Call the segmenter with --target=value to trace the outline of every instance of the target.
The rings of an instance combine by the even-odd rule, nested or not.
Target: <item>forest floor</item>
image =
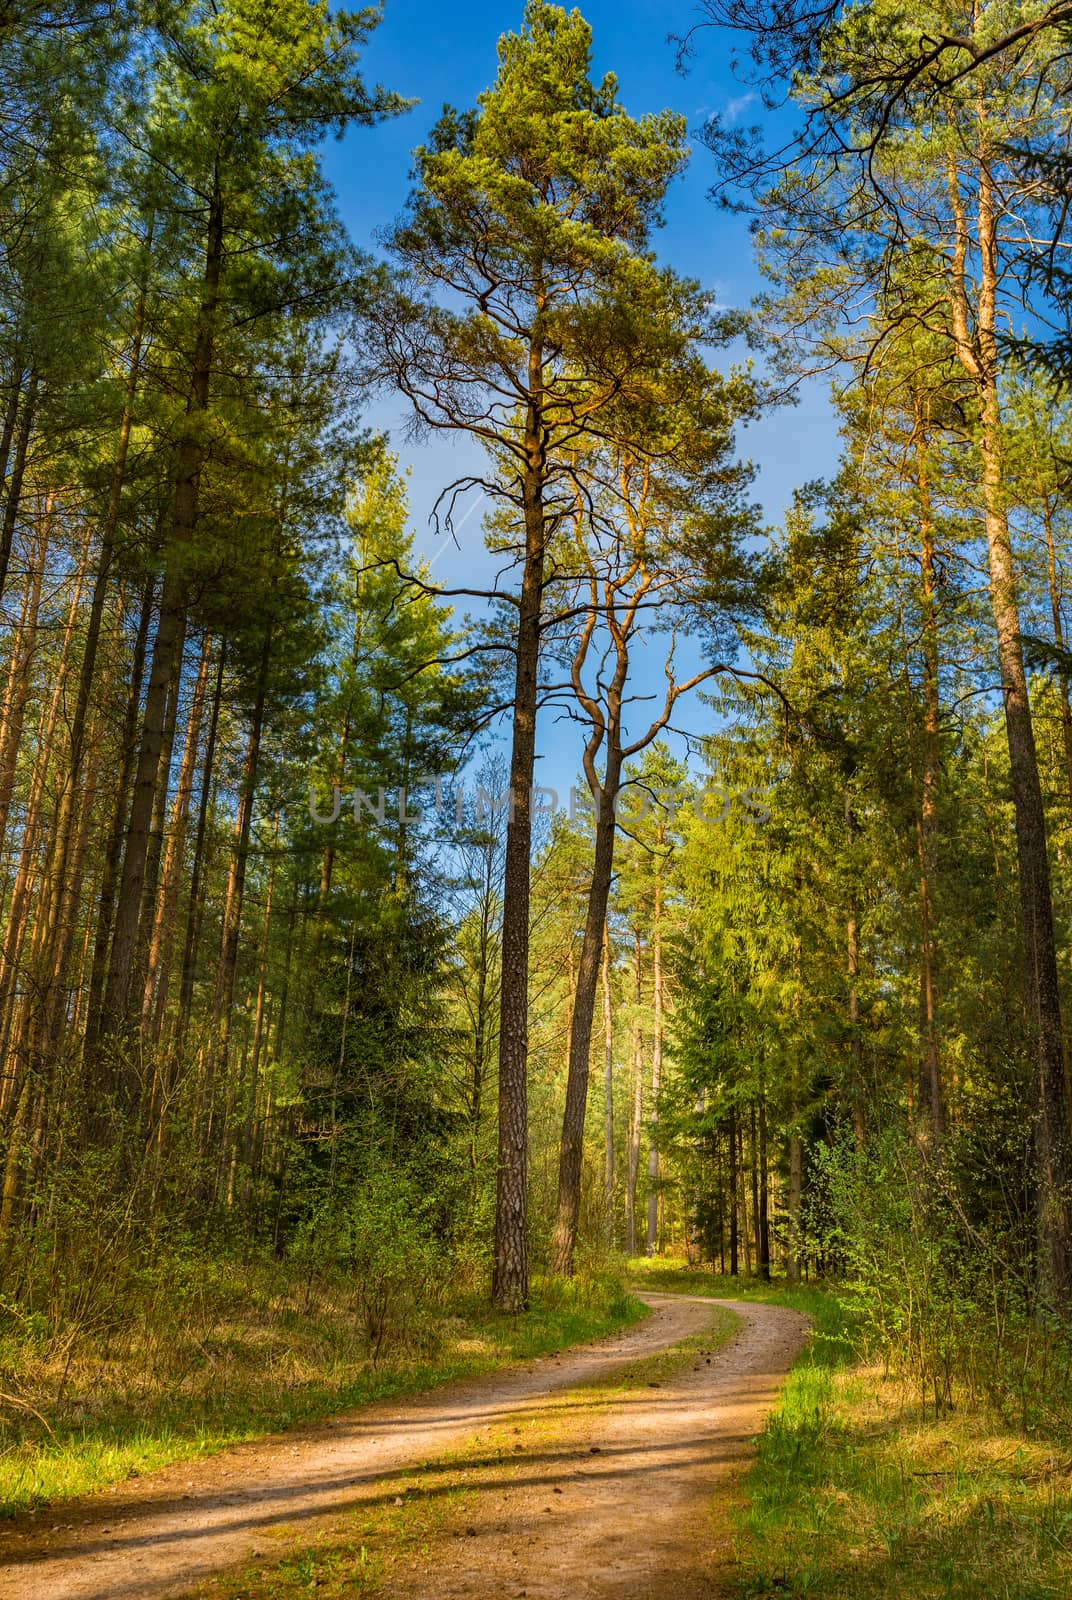
[[[807,1319],[786,1307],[646,1294],[653,1314],[624,1333],[511,1369],[234,1448],[203,1461],[181,1463],[96,1496],[12,1522],[0,1536],[0,1598],[9,1600],[159,1600],[196,1593],[219,1600],[282,1600],[314,1589],[321,1596],[381,1595],[396,1600],[476,1600],[476,1596],[527,1596],[532,1600],[629,1595],[629,1600],[699,1600],[732,1594],[737,1574],[732,1514],[757,1431],[806,1335]]]

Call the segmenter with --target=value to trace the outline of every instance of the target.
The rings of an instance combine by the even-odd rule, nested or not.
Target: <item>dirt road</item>
[[[394,1503],[415,1465],[526,1417],[538,1416],[542,1429],[508,1463],[474,1462],[464,1541],[444,1535],[447,1549],[388,1577],[384,1593],[427,1600],[526,1595],[531,1599],[699,1600],[728,1593],[731,1541],[721,1516],[765,1412],[806,1333],[805,1318],[779,1307],[646,1294],[653,1315],[622,1335],[407,1401],[380,1404],[334,1421],[235,1448],[203,1461],[179,1464],[91,1499],[20,1519],[0,1535],[0,1600],[159,1600],[185,1595],[212,1576],[262,1553],[274,1560],[359,1508]],[[659,1384],[618,1396],[595,1412],[569,1394],[709,1327],[712,1305],[721,1305],[741,1318],[731,1342]]]

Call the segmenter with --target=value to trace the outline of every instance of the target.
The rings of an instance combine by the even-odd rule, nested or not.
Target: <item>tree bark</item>
[[[763,1281],[770,1281],[770,1246],[767,1123],[765,1092],[760,1093],[759,1110],[760,1224],[759,1270]]]
[[[1053,526],[1053,499],[1039,486],[1042,500],[1044,529],[1047,548],[1047,573],[1054,641],[1059,651],[1065,651],[1065,640],[1061,612],[1061,595]],[[1057,672],[1067,795],[1072,807],[1072,703],[1070,699],[1069,675],[1062,665]]]
[[[626,1253],[629,1258],[635,1257],[637,1253],[636,1205],[640,1160],[640,1144],[643,1115],[643,1056],[639,1013],[642,997],[642,952],[639,928],[634,930],[635,974],[634,1004],[636,1009],[631,1028],[631,1053],[632,1099],[628,1139],[625,1208],[626,1216]]]
[[[181,968],[180,988],[172,1054],[176,1061],[180,1059],[184,1050],[193,998],[202,910],[201,882],[204,874],[207,833],[215,767],[215,760],[226,658],[226,640],[220,644],[201,778],[197,822]]]
[[[547,533],[544,505],[545,441],[541,412],[543,350],[534,343],[529,356],[529,397],[525,435],[526,463],[522,478],[525,550],[516,640],[509,812],[505,855],[499,1045],[498,1148],[492,1299],[495,1306],[516,1311],[527,1307],[529,1296],[527,1222],[528,1095],[527,1090],[529,922],[531,854],[531,801],[534,772],[540,643]]]
[[[803,1149],[801,1137],[794,1127],[789,1136],[789,1189],[788,1200],[789,1232],[786,1267],[787,1281],[791,1284],[800,1284],[802,1268],[802,1234],[801,1221]],[[799,1113],[795,1098],[791,1113],[795,1123]]]
[[[652,927],[653,973],[653,1025],[652,1098],[649,1122],[650,1138],[648,1165],[649,1192],[648,1197],[646,1255],[653,1256],[656,1248],[659,1212],[658,1184],[660,1167],[658,1143],[659,1111],[658,1101],[662,1074],[664,1002],[662,950],[663,881],[660,861],[656,869]],[[657,845],[663,844],[661,825]]]
[[[580,1209],[583,1150],[592,1030],[613,865],[616,826],[615,809],[620,773],[620,755],[608,754],[607,769],[598,793],[594,856],[580,962],[575,989],[570,1035],[569,1067],[560,1147],[558,1201],[551,1257],[554,1272],[571,1274]]]
[[[730,1212],[729,1244],[730,1248],[730,1275],[736,1278],[739,1274],[739,1208],[737,1158],[737,1115],[736,1106],[731,1104],[728,1116],[728,1144],[729,1164],[728,1177]]]
[[[142,1002],[141,1023],[143,1036],[155,1047],[161,1039],[172,973],[172,962],[178,906],[181,889],[195,772],[199,751],[212,641],[206,632],[189,710],[182,757],[163,866],[160,894],[155,904]],[[163,1094],[166,1103],[168,1085],[164,1077],[165,1063],[158,1058],[155,1063],[154,1102]],[[150,1120],[157,1114],[155,1105]]]
[[[996,309],[999,247],[996,197],[989,168],[984,109],[980,104],[977,213],[976,217],[979,270],[974,339],[969,328],[967,277],[968,227],[955,171],[950,174],[950,192],[956,224],[956,244],[951,281],[951,306],[958,356],[978,395],[984,519],[989,561],[989,585],[1003,698],[1015,821],[1025,976],[1036,1062],[1037,1227],[1040,1288],[1044,1302],[1067,1305],[1072,1287],[1072,1151],[1069,1140],[1065,1062],[1046,827],[1020,625],[1018,586],[1004,498]]]
[[[103,997],[107,978],[116,893],[137,741],[137,730],[149,634],[153,612],[155,581],[151,576],[145,583],[132,656],[130,682],[120,744],[119,769],[116,781],[113,809],[98,895],[96,926],[83,1047],[84,1059],[95,1079],[96,1047],[102,1020]]]
[[[605,1167],[604,1173],[605,1241],[609,1249],[614,1244],[614,1085],[613,1014],[610,971],[610,943],[609,928],[605,926],[602,971],[603,1026],[604,1040],[604,1143]]]
[[[132,981],[152,822],[163,747],[168,688],[182,657],[186,625],[186,587],[180,552],[193,538],[198,517],[201,475],[205,457],[204,420],[208,412],[215,346],[215,323],[223,268],[224,240],[223,202],[218,164],[214,167],[206,225],[204,265],[192,354],[185,426],[179,443],[170,522],[170,546],[165,570],[121,875],[103,1010],[105,1032],[123,1033],[130,1014]],[[112,1078],[112,1087],[129,1098],[137,1089],[129,1067]]]
[[[30,376],[19,419],[16,452],[2,518],[0,522],[0,600],[4,595],[22,496],[22,492],[37,406],[39,387],[39,374],[35,369]]]

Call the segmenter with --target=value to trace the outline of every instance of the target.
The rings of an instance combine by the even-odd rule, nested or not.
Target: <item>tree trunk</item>
[[[99,528],[100,552],[87,623],[77,694],[70,720],[70,747],[66,773],[57,811],[53,903],[61,907],[70,900],[69,872],[70,856],[76,832],[85,832],[79,818],[87,728],[93,694],[102,626],[111,585],[115,546],[141,369],[147,289],[144,279],[135,306],[129,370],[108,496]],[[70,955],[70,922],[61,919],[57,932],[59,947],[52,960],[52,981],[61,985]],[[146,241],[146,259],[151,248],[152,227]],[[52,1024],[45,1022],[45,1048]],[[46,1000],[43,1010],[46,1016],[51,1009]]]
[[[1043,519],[1047,550],[1047,573],[1054,641],[1059,651],[1065,651],[1065,640],[1061,612],[1061,597],[1053,525],[1053,498],[1045,493],[1040,487],[1043,509]],[[1067,795],[1072,806],[1072,704],[1070,700],[1069,675],[1062,665],[1057,672]]]
[[[237,969],[241,923],[253,812],[257,785],[271,655],[272,630],[269,626],[266,633],[260,661],[235,826],[235,837],[224,908],[220,952],[213,1003],[209,1053],[216,1072],[225,1072]]]
[[[215,768],[215,760],[226,658],[226,641],[220,647],[202,770],[197,822],[182,959],[180,989],[172,1055],[180,1061],[184,1049],[192,1005],[202,911],[201,881],[204,874],[207,832]]]
[[[749,1104],[750,1136],[750,1172],[754,1238],[754,1258],[758,1274],[763,1256],[762,1226],[760,1204],[759,1173],[759,1148],[756,1105],[754,1097]]]
[[[516,1311],[528,1305],[527,1187],[528,1110],[527,1101],[529,920],[531,849],[531,803],[534,771],[540,641],[547,532],[543,502],[545,464],[543,432],[539,408],[543,366],[542,350],[534,344],[529,357],[529,402],[525,437],[527,461],[522,484],[525,547],[516,641],[509,812],[505,856],[500,1009],[498,1107],[498,1150],[492,1299],[495,1306]]]
[[[22,495],[22,491],[36,411],[39,385],[39,374],[34,370],[30,376],[19,422],[15,456],[2,519],[0,519],[0,600],[5,592],[8,573]]]
[[[744,1266],[746,1275],[751,1276],[752,1269],[751,1240],[751,1231],[748,1225],[748,1211],[746,1177],[744,1154],[744,1118],[737,1116],[738,1150],[737,1171],[740,1190],[740,1241],[744,1257]]]
[[[8,398],[0,431],[0,487],[6,482],[11,449],[22,398],[22,387],[25,375],[25,364],[24,349],[21,342],[17,340],[12,356],[11,367],[11,381],[8,387]]]
[[[969,330],[967,278],[968,229],[954,171],[949,182],[958,232],[951,280],[953,325],[961,363],[975,384],[980,410],[979,440],[991,603],[996,633],[1014,809],[1026,987],[1033,1030],[1036,1077],[1037,1228],[1041,1293],[1045,1303],[1067,1305],[1072,1286],[1072,1153],[1069,1142],[1066,1079],[1046,827],[1021,635],[1017,581],[1002,484],[1002,449],[996,321],[998,227],[993,181],[989,172],[985,112],[980,105],[977,221],[979,268],[974,340]]]
[[[633,1018],[631,1034],[632,1101],[628,1137],[625,1205],[626,1217],[626,1254],[631,1260],[637,1253],[636,1207],[640,1159],[640,1145],[643,1116],[643,1053],[639,1015]],[[641,944],[639,930],[635,930],[635,1006],[639,1010],[642,994]]]
[[[6,841],[7,824],[14,792],[27,703],[32,685],[33,663],[37,645],[37,624],[47,551],[47,517],[39,528],[35,551],[31,558],[20,624],[12,653],[0,746],[0,841]]]
[[[161,1036],[170,982],[174,939],[196,765],[198,758],[212,640],[206,632],[189,711],[183,750],[162,872],[161,890],[155,909],[142,1002],[142,1031],[154,1044]]]
[[[801,1220],[803,1151],[801,1138],[795,1127],[800,1110],[794,1101],[791,1113],[795,1125],[789,1136],[789,1179],[788,1212],[789,1219],[786,1270],[787,1281],[791,1284],[800,1284],[802,1268],[802,1233]]]
[[[149,633],[152,619],[155,581],[151,576],[145,583],[131,664],[131,674],[125,715],[120,740],[120,755],[112,816],[101,877],[97,908],[96,927],[83,1048],[85,1062],[95,1068],[97,1041],[101,1027],[104,992],[108,970],[116,891],[136,748],[136,738]]]
[[[182,562],[177,553],[193,539],[198,516],[201,474],[206,450],[204,422],[209,406],[215,343],[215,322],[223,267],[224,235],[223,204],[218,165],[214,168],[206,228],[204,265],[192,355],[185,425],[179,444],[170,522],[170,551],[165,568],[157,628],[142,725],[142,731],[115,916],[115,923],[103,1009],[105,1032],[124,1032],[130,1013],[132,981],[152,819],[163,748],[168,687],[182,658],[186,624],[186,588]],[[128,1097],[137,1089],[128,1066],[123,1082],[113,1077],[113,1086]]]
[[[560,1147],[558,1204],[550,1258],[554,1272],[571,1275],[580,1209],[584,1134],[594,1013],[612,873],[616,829],[615,808],[620,776],[620,758],[609,752],[605,777],[596,799],[597,809],[592,873],[580,962],[575,989],[570,1035],[569,1067]]]
[[[604,1130],[605,1161],[604,1184],[605,1214],[605,1240],[609,1249],[614,1243],[614,1153],[613,1015],[610,970],[610,945],[609,928],[605,927],[602,978],[604,1053]]]
[[[173,572],[165,577],[147,689],[130,812],[126,826],[122,869],[120,873],[107,980],[104,993],[102,1038],[123,1033],[130,1011],[131,989],[142,908],[151,829],[160,778],[167,723],[167,704],[177,664],[181,662],[185,633],[186,616],[183,586]],[[138,1093],[131,1062],[123,1069],[115,1061],[106,1065],[111,1089],[132,1104]]]
[[[656,868],[652,929],[653,967],[653,1038],[651,1111],[649,1120],[650,1138],[648,1165],[649,1192],[648,1197],[646,1253],[649,1258],[655,1254],[659,1212],[658,1184],[660,1167],[658,1143],[659,1109],[658,1102],[662,1071],[664,998],[662,956],[662,927],[663,885],[661,865]],[[660,828],[659,846],[662,841]]]
[[[728,1141],[729,1163],[728,1179],[730,1211],[729,1243],[730,1247],[730,1275],[736,1278],[739,1274],[739,1218],[738,1201],[737,1140],[737,1115],[736,1106],[731,1104],[728,1116]]]
[[[770,1248],[767,1125],[765,1093],[760,1094],[759,1109],[760,1225],[759,1268],[763,1281],[770,1281]]]

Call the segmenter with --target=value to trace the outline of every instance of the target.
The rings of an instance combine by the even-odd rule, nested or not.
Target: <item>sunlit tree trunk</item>
[[[602,975],[603,1026],[604,1042],[604,1181],[605,1237],[609,1248],[614,1242],[614,1059],[613,1016],[610,969],[610,943],[609,928],[604,928]]]
[[[1065,1063],[1046,826],[1021,634],[1018,589],[1002,482],[1002,422],[998,380],[997,286],[999,205],[990,172],[985,110],[980,103],[978,122],[980,147],[976,225],[979,268],[974,337],[970,331],[967,268],[968,226],[955,170],[950,172],[950,194],[957,229],[951,283],[951,305],[958,355],[977,392],[985,528],[989,561],[989,584],[1003,697],[1015,820],[1025,970],[1037,1066],[1036,1144],[1038,1175],[1037,1217],[1041,1281],[1044,1297],[1066,1304],[1072,1287],[1072,1152],[1069,1141]]]
[[[650,1258],[655,1252],[658,1232],[660,1163],[658,1142],[659,1124],[659,1098],[662,1072],[664,1005],[662,933],[663,891],[662,869],[660,860],[656,866],[652,921],[653,993],[653,1040],[651,1086],[651,1105],[649,1118],[648,1193],[646,1253]],[[661,823],[656,843],[658,849],[664,843]]]

